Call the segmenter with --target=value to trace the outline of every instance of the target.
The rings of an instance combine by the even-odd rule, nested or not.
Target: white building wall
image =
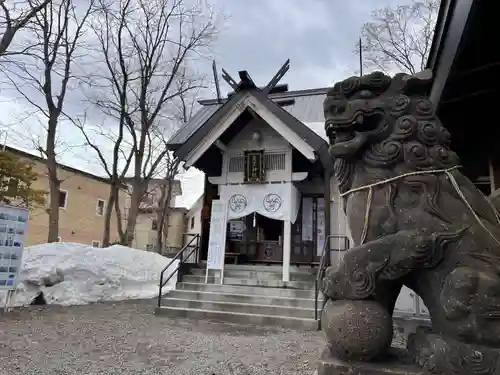
[[[222,183],[242,183],[244,180],[244,171],[238,172],[229,172],[229,165],[231,158],[244,155],[244,150],[259,150],[263,149],[268,153],[285,154],[285,168],[281,170],[266,170],[266,181],[291,181],[292,165],[291,161],[292,147],[285,139],[282,135],[278,134],[274,129],[262,121],[254,119],[227,145],[227,149],[224,154],[223,161]],[[256,141],[252,138],[255,132],[260,132],[260,140]]]
[[[194,204],[191,208],[186,215],[186,228],[185,233],[190,234],[197,234],[201,235],[201,228],[202,220],[201,220],[203,204],[203,196],[194,203]],[[186,238],[185,243],[190,241]]]
[[[184,233],[193,235],[198,234],[201,238],[202,224],[203,195],[193,204],[190,210],[186,213],[186,227]],[[194,237],[186,234],[183,239],[183,246],[186,246]],[[196,253],[194,253],[188,258],[187,263],[193,263],[197,262]],[[194,241],[190,245],[197,245]],[[201,242],[198,243],[201,244]]]

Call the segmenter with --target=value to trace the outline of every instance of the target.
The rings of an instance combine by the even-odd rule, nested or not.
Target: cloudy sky
[[[289,57],[292,65],[282,82],[288,83],[291,89],[303,89],[329,86],[334,82],[354,73],[358,68],[358,60],[353,51],[355,43],[359,37],[360,29],[364,22],[369,21],[372,10],[389,5],[405,4],[410,0],[358,0],[352,1],[335,0],[211,0],[227,17],[212,50],[219,69],[223,68],[236,78],[238,70],[247,70],[258,85],[265,85]],[[34,147],[28,136],[42,132],[39,116],[28,111],[25,104],[17,97],[4,88],[0,93],[1,124],[4,131],[8,130],[7,144],[29,150]],[[66,148],[60,158],[61,162],[96,174],[103,175],[102,169],[94,156],[73,144],[74,147]],[[182,176],[184,195],[178,204],[189,207],[202,193],[203,176],[196,171],[189,171]],[[67,124],[61,133],[68,134],[75,133]],[[222,91],[228,91],[227,85],[221,79]],[[25,119],[23,126],[18,125],[20,116]]]
[[[255,0],[251,1],[239,0],[215,0],[216,4],[220,4],[230,16],[226,26],[222,31],[216,46],[217,60],[220,68],[227,70],[231,75],[236,76],[238,70],[248,70],[253,79],[259,84],[266,84],[288,57],[291,59],[291,67],[283,81],[289,84],[291,89],[303,89],[328,86],[337,80],[353,74],[358,68],[358,57],[353,54],[353,50],[363,24],[368,21],[373,10],[389,5],[401,5],[410,2],[406,0],[357,0],[353,1],[333,0]]]

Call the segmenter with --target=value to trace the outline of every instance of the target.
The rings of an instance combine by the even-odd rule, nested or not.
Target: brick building
[[[100,247],[103,235],[104,221],[104,213],[109,194],[109,183],[107,179],[67,166],[59,164],[58,175],[61,180],[59,231],[60,241],[81,243]],[[33,245],[47,242],[48,230],[48,215],[44,207],[33,209],[30,214],[30,218],[25,246]],[[41,158],[11,147],[6,147],[6,151],[33,163],[35,171],[39,177],[32,187],[49,192],[49,182],[46,173],[45,161]],[[111,241],[117,241],[116,218],[113,214],[111,225]],[[124,207],[125,194],[121,194],[121,206]]]

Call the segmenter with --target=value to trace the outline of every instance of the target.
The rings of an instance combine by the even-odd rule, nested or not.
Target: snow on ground
[[[105,248],[95,248],[84,244],[68,243],[53,243],[38,245],[24,248],[23,263],[20,275],[20,282],[10,305],[14,306],[29,305],[38,294],[42,291],[47,304],[72,305],[78,305],[101,301],[115,301],[131,299],[141,299],[152,298],[158,295],[158,288],[161,271],[169,264],[171,260],[156,253],[144,251],[118,245]],[[174,275],[164,289],[165,294],[175,286],[176,277]],[[164,274],[166,276],[176,269],[178,261],[173,264]],[[0,292],[0,303],[3,307],[6,292]]]

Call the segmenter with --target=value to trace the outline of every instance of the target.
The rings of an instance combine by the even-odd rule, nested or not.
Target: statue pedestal
[[[391,356],[386,360],[378,362],[353,362],[340,360],[336,358],[333,358],[328,348],[326,348],[323,353],[318,362],[317,371],[317,375],[428,375],[428,372],[423,372],[413,364],[403,358],[403,350],[391,349]]]

